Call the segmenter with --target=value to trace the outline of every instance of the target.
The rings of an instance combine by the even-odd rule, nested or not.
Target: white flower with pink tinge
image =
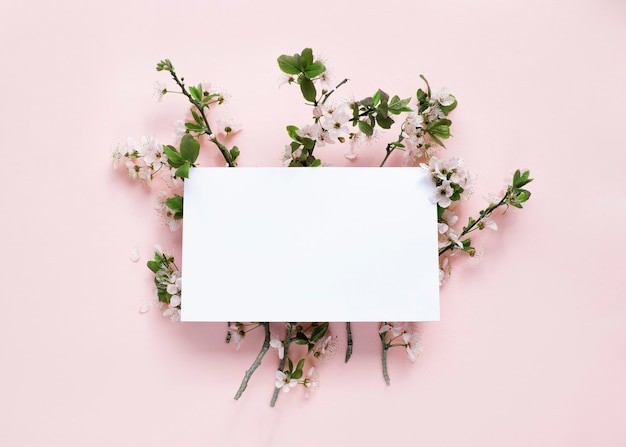
[[[282,371],[278,370],[275,375],[276,378],[275,385],[276,388],[281,389],[281,387],[284,392],[288,392],[297,385],[297,380],[291,378],[289,374],[287,374]]]
[[[319,388],[320,384],[320,380],[319,373],[317,372],[315,367],[311,367],[307,373],[307,377],[304,379],[303,384],[306,389],[305,398],[310,398],[313,392],[316,392]]]
[[[453,195],[454,191],[449,181],[445,180],[441,185],[435,188],[434,196],[430,199],[433,203],[437,203],[441,208],[446,208],[451,205],[452,200],[449,198]]]
[[[443,106],[449,106],[454,103],[455,99],[450,93],[447,87],[443,87],[441,90],[436,91],[432,94],[432,98],[436,100]]]
[[[270,342],[270,346],[275,349],[277,349],[278,356],[281,361],[284,357],[284,345],[282,341],[277,337],[273,338],[272,338]]]
[[[337,141],[342,142],[349,138],[350,130],[347,124],[351,117],[349,109],[347,105],[343,105],[331,110],[324,112],[322,126],[328,132],[328,136],[332,141],[337,142]]]
[[[422,347],[419,341],[419,334],[415,330],[410,332],[406,332],[402,335],[406,346],[407,355],[412,362],[414,362],[419,354],[422,352]]]

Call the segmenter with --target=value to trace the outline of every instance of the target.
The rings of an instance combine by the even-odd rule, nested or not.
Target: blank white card
[[[184,201],[181,320],[186,321],[300,321],[430,321],[439,319],[439,292],[436,206],[430,201],[434,188],[427,173],[419,168],[194,168],[185,182]]]

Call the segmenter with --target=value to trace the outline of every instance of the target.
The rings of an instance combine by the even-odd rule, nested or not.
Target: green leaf
[[[192,98],[196,100],[196,101],[200,101],[201,97],[201,93],[200,92],[196,87],[192,86],[190,86],[189,89],[189,93],[191,94]]]
[[[371,97],[367,97],[360,101],[359,102],[360,104],[366,107],[373,107],[374,105],[374,99]]]
[[[181,155],[173,146],[167,145],[164,148],[164,152],[168,159],[168,163],[171,167],[176,168],[180,167],[184,162],[185,164],[185,159]]]
[[[231,157],[234,162],[240,154],[240,151],[237,146],[234,146],[230,151]]]
[[[293,364],[291,359],[289,357],[288,360],[288,369],[290,373],[293,372]]]
[[[518,192],[517,197],[517,202],[520,203],[526,202],[530,197],[531,195],[530,191],[522,189],[521,188]]]
[[[191,164],[195,163],[199,155],[200,144],[191,134],[187,134],[182,137],[180,148],[180,152],[181,156]]]
[[[290,144],[290,145],[292,152],[292,153],[302,146],[301,143],[295,141]]]
[[[315,141],[309,138],[301,138],[302,143],[305,149],[309,150],[313,149],[315,145]]]
[[[390,113],[394,114],[398,114],[404,112],[411,112],[412,110],[408,105],[410,98],[408,98],[401,100],[396,94],[391,100],[388,107]]]
[[[162,302],[169,303],[171,296],[166,290],[158,289],[157,288],[157,293],[159,301],[160,302]]]
[[[194,119],[199,125],[204,126],[204,123],[202,117],[196,112],[195,107],[192,107],[191,110],[192,115]]]
[[[389,100],[389,95],[385,92],[380,89],[379,89],[377,93],[378,93],[380,100],[381,103],[388,104]]]
[[[303,69],[306,71],[306,68],[312,64],[313,62],[313,53],[311,48],[305,48],[301,53],[301,57],[300,61]]]
[[[380,94],[381,90],[377,90],[372,97],[373,101],[373,104],[371,105],[375,106],[379,104],[380,100]]]
[[[311,167],[317,167],[321,166],[321,160],[319,159],[317,159],[312,162]]]
[[[147,262],[147,266],[152,272],[157,273],[160,269],[161,265],[159,262],[153,261],[152,260]]]
[[[290,125],[286,127],[286,129],[288,134],[291,139],[298,142],[300,141],[300,139],[299,135],[297,135],[296,131],[300,129],[296,126]]]
[[[512,183],[514,188],[519,188],[533,181],[533,179],[530,179],[529,176],[530,174],[528,170],[524,171],[523,174],[520,170],[516,170]]]
[[[312,332],[310,338],[311,342],[316,342],[320,340],[325,334],[329,326],[329,322],[325,322],[320,325],[315,327]]]
[[[173,71],[174,69],[173,65],[169,59],[164,59],[157,63],[156,70],[159,71]]]
[[[304,368],[304,359],[300,359],[300,360],[296,366],[296,369],[291,376],[292,379],[299,379],[301,376],[302,378],[302,368]]]
[[[315,87],[311,79],[302,76],[300,84],[301,91],[305,99],[311,102],[315,102],[317,93]]]
[[[362,120],[358,122],[358,127],[361,132],[367,136],[372,136],[373,134],[373,129],[371,125],[366,122]]]
[[[382,100],[376,109],[378,115],[380,116],[387,117],[389,112],[388,105],[386,102],[382,102]]]
[[[433,134],[429,133],[430,137],[439,145],[444,148],[445,148],[445,146],[443,142]]]
[[[193,132],[201,132],[204,130],[204,126],[193,122],[186,122],[185,125],[186,129]]]
[[[426,130],[431,136],[435,135],[445,139],[449,138],[450,134],[450,127],[451,121],[446,119],[441,119],[436,121],[429,124]]]
[[[295,340],[296,342],[301,341],[305,342],[299,344],[307,344],[309,341],[308,337],[301,331],[300,331],[296,333]]]
[[[384,129],[388,129],[393,125],[394,121],[393,119],[388,116],[376,115],[376,120],[379,126]]]
[[[191,166],[190,162],[186,162],[179,167],[178,168],[175,173],[175,177],[184,178],[188,178],[189,174],[189,170]]]
[[[167,207],[174,211],[182,212],[183,210],[183,197],[177,194],[173,197],[169,198],[165,203]]]
[[[422,103],[425,101],[426,97],[426,95],[424,91],[421,88],[417,90],[417,94],[416,94],[418,102],[421,103]]]
[[[304,73],[308,78],[312,79],[320,75],[326,71],[326,68],[323,63],[319,62],[314,62],[304,69]]]
[[[288,74],[295,75],[300,74],[301,72],[300,62],[295,56],[281,55],[277,60],[279,67],[283,72]]]
[[[424,76],[420,74],[420,78],[426,83],[427,89],[427,96],[430,97],[431,95],[431,89],[429,84],[427,80]]]

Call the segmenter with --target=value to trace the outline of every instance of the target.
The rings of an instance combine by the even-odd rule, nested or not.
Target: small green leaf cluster
[[[177,194],[174,195],[174,196],[166,200],[165,204],[174,214],[173,218],[176,220],[182,219],[183,215],[183,197]]]
[[[522,208],[521,204],[529,199],[531,195],[530,191],[522,188],[533,180],[529,176],[529,170],[521,171],[519,169],[515,171],[512,183],[508,188],[507,192],[508,198],[505,204],[518,208]]]
[[[200,83],[195,86],[191,86],[187,87],[184,82],[184,78],[179,78],[169,60],[165,59],[157,64],[157,71],[168,71],[180,89],[182,94],[187,97],[192,106],[190,110],[193,120],[185,122],[186,135],[193,132],[198,139],[201,135],[207,135],[210,141],[215,144],[230,168],[236,166],[236,160],[240,153],[239,149],[236,146],[230,149],[218,141],[217,137],[213,133],[205,112],[210,109],[211,105],[224,103],[224,98],[222,94],[217,92],[210,92]],[[169,146],[171,153],[174,157],[177,171],[176,176],[182,178],[188,178],[188,169],[194,165],[195,159],[191,160],[190,157],[177,157],[175,153],[176,151]]]
[[[304,358],[300,359],[295,367],[291,359],[289,357],[287,360],[288,366],[283,372],[287,375],[288,379],[292,379],[299,380],[303,375],[303,369],[306,359]]]
[[[296,82],[300,87],[301,92],[305,100],[309,101],[317,105],[318,101],[317,96],[317,90],[314,83],[317,77],[326,71],[326,67],[322,62],[314,60],[313,53],[311,48],[305,48],[300,54],[288,55],[284,54],[278,57],[277,61],[280,68],[284,73],[295,77],[292,82]]]
[[[155,274],[154,281],[159,302],[173,305],[173,307],[180,309],[180,281],[181,275],[179,270],[175,263],[175,258],[159,249],[155,249],[153,260],[147,261],[147,267]]]
[[[359,130],[367,136],[372,136],[374,132],[374,127],[377,125],[383,129],[390,129],[395,121],[390,115],[398,115],[404,112],[411,112],[414,110],[408,106],[411,98],[401,99],[395,94],[391,99],[387,93],[379,89],[375,94],[360,101],[354,102],[351,106],[353,114],[351,122],[353,126],[358,126]]]
[[[177,150],[174,146],[168,145],[164,145],[164,152],[167,156],[169,165],[175,170],[175,177],[184,178],[188,178],[190,168],[195,167],[195,163],[199,155],[200,148],[200,144],[191,134],[186,134],[181,138],[180,150]]]
[[[529,199],[531,194],[524,186],[533,181],[528,170],[521,171],[519,169],[515,171],[511,184],[507,186],[504,196],[500,199],[490,204],[487,208],[480,210],[478,218],[469,217],[467,223],[463,228],[460,234],[447,244],[440,248],[439,253],[440,256],[446,252],[459,249],[473,257],[476,253],[476,249],[472,245],[471,238],[467,237],[463,240],[462,238],[472,231],[486,229],[486,220],[495,210],[503,206],[507,207],[512,206],[518,208],[522,208],[521,204]]]
[[[310,354],[315,348],[318,343],[322,340],[326,333],[329,327],[328,321],[323,323],[312,323],[309,329],[306,331],[303,330],[302,326],[296,326],[296,332],[294,340],[295,343],[301,345],[307,345],[307,354]]]
[[[321,166],[321,160],[317,159],[313,154],[316,142],[309,138],[299,136],[297,132],[299,128],[291,125],[286,127],[288,135],[293,140],[286,148],[287,158],[289,167],[316,167]]]
[[[159,61],[156,66],[156,70],[159,71],[166,71],[173,72],[174,68],[170,60],[169,59],[166,59]]]

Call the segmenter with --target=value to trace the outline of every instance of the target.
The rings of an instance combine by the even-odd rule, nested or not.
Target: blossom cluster
[[[113,151],[111,155],[114,169],[117,169],[119,165],[123,165],[129,178],[133,180],[137,180],[149,185],[152,181],[157,173],[161,172],[161,174],[166,181],[171,181],[172,174],[169,168],[167,156],[163,149],[163,145],[150,136],[142,136],[139,142],[129,137],[125,143],[119,144]]]
[[[384,338],[384,340],[388,348],[399,346],[405,348],[408,357],[413,363],[417,358],[422,351],[422,347],[419,335],[414,325],[410,323],[398,323],[384,322],[380,324],[379,331],[379,335]]]
[[[171,321],[176,322],[180,321],[181,297],[182,276],[180,271],[175,262],[174,257],[165,252],[158,244],[155,248],[153,260],[147,262],[147,266],[154,274],[155,294],[157,298],[164,316],[170,318]]]
[[[300,53],[280,56],[277,61],[287,83],[298,85],[307,105],[312,106],[312,123],[301,127],[290,125],[285,127],[291,142],[285,146],[282,165],[292,167],[323,165],[314,150],[325,145],[348,144],[344,155],[349,161],[357,157],[357,149],[361,144],[379,141],[396,123],[397,137],[386,144],[381,168],[396,150],[403,151],[403,166],[419,165],[429,172],[435,187],[431,201],[437,206],[439,249],[440,285],[451,273],[450,257],[460,252],[476,256],[469,233],[487,228],[497,230],[497,224],[491,218],[493,212],[500,207],[521,207],[531,196],[525,186],[532,181],[528,171],[516,171],[504,194],[494,200],[475,217],[469,217],[466,225],[460,228],[457,205],[472,194],[475,182],[459,158],[444,159],[436,156],[450,135],[451,122],[449,115],[457,106],[457,98],[445,87],[433,91],[425,77],[420,75],[426,87],[418,89],[414,98],[390,95],[380,89],[360,100],[342,100],[332,103],[327,100],[348,80],[344,80],[333,86],[325,63],[314,55],[309,47]],[[157,63],[157,71],[169,73],[178,90],[170,90],[165,83],[156,82],[154,92],[159,102],[168,92],[185,96],[191,106],[186,120],[176,120],[173,145],[163,145],[151,137],[142,137],[139,142],[129,139],[115,148],[112,155],[114,169],[121,165],[131,179],[148,186],[158,177],[170,188],[170,192],[158,191],[156,207],[162,221],[172,231],[178,230],[183,216],[182,186],[191,168],[196,167],[202,146],[211,143],[220,153],[226,167],[236,167],[240,152],[237,146],[227,147],[228,137],[242,128],[233,118],[209,121],[209,109],[225,102],[225,94],[206,82],[187,86],[170,61],[165,59]],[[280,393],[302,386],[307,397],[320,387],[320,367],[338,351],[338,337],[330,333],[329,322],[287,323],[281,327],[283,334],[272,333],[270,322],[228,322],[227,342],[232,342],[238,350],[249,332],[260,328],[264,329],[264,341],[251,367],[246,372],[234,399],[241,396],[266,353],[272,349],[276,352],[278,364],[273,380],[272,407]],[[163,315],[174,321],[180,321],[182,275],[172,256],[156,245],[153,258],[146,265],[154,275],[155,300]],[[388,385],[387,353],[390,348],[402,348],[411,361],[415,361],[423,349],[414,323],[381,322],[378,331],[382,349],[383,377]],[[346,322],[346,363],[352,354],[351,324]],[[144,303],[140,311],[146,311],[153,305]]]

